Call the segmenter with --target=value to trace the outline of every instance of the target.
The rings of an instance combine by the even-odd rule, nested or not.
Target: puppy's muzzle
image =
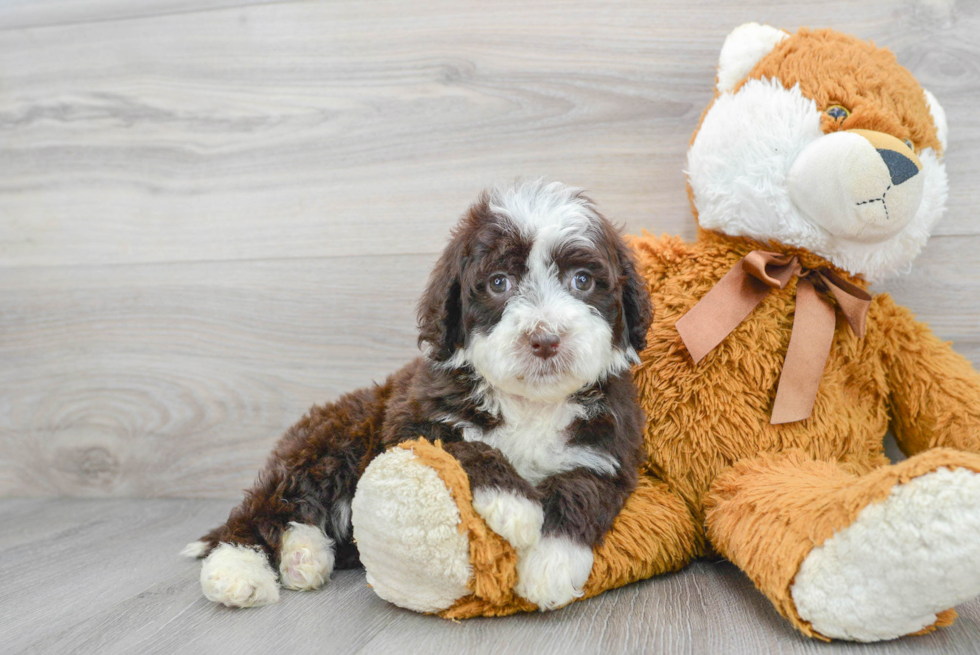
[[[534,355],[542,359],[546,360],[552,357],[558,353],[561,338],[557,335],[544,330],[538,329],[528,335],[528,340],[531,351]]]

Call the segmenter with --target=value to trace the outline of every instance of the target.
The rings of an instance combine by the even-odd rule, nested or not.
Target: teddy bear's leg
[[[929,630],[953,622],[953,606],[980,594],[980,456],[946,449],[936,449],[859,476],[838,463],[813,460],[798,450],[739,462],[717,478],[705,499],[707,535],[715,549],[742,569],[793,625],[809,636],[874,642]]]
[[[514,593],[518,580],[518,556],[512,544],[492,530],[474,508],[470,482],[461,464],[440,445],[421,440],[400,445],[375,459],[360,480],[353,502],[354,535],[372,587],[382,597],[401,606],[450,618],[508,614],[536,610],[536,606]],[[581,598],[593,597],[602,591],[683,567],[703,546],[703,534],[682,500],[661,482],[642,476],[638,489],[632,494],[603,543],[594,549],[594,562]]]
[[[352,503],[353,534],[367,575],[367,582],[380,597],[402,607],[421,612],[433,613],[445,610],[470,593],[469,584],[472,575],[467,534],[461,527],[461,517],[454,495],[462,492],[463,486],[449,471],[429,465],[424,456],[445,454],[441,449],[434,453],[427,452],[427,442],[418,442],[415,449],[396,447],[372,460],[359,481]]]

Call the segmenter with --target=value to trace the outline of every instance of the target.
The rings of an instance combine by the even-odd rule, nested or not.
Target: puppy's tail
[[[202,558],[208,555],[213,548],[213,545],[205,541],[196,541],[187,544],[180,552],[181,556],[192,558]]]

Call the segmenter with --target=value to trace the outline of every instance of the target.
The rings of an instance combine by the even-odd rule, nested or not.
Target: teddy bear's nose
[[[890,149],[878,148],[877,151],[886,165],[890,174],[892,185],[897,186],[914,176],[920,171],[912,160],[899,152]]]
[[[897,186],[915,176],[922,168],[922,164],[915,152],[908,141],[904,142],[893,135],[877,131],[858,128],[844,131],[844,133],[856,134],[867,140],[877,152],[886,166],[890,175],[892,186]]]

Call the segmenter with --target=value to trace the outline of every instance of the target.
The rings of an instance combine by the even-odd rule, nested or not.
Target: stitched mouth
[[[878,198],[857,202],[856,205],[859,206],[876,203],[880,202],[884,208],[886,220],[890,220],[890,217],[887,205],[886,198],[888,191],[893,187],[890,184],[885,190],[882,195]]]

